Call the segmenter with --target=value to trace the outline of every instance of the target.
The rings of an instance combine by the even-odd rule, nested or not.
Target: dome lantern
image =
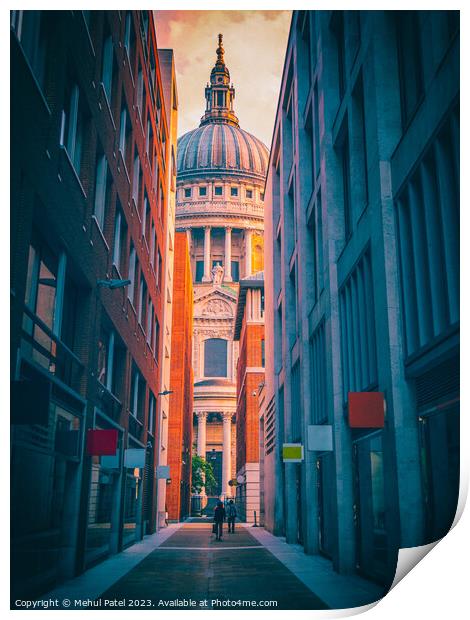
[[[230,73],[225,63],[223,41],[223,34],[218,35],[217,59],[210,76],[210,83],[205,87],[206,109],[205,113],[201,120],[201,126],[211,123],[223,123],[233,125],[238,127],[239,123],[233,109],[233,103],[235,96],[235,88],[230,83]]]

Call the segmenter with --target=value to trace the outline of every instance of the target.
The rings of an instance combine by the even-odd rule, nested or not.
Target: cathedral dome
[[[202,174],[214,174],[246,175],[264,180],[267,173],[267,169],[269,153],[267,148],[259,139],[235,125],[213,121],[205,124],[183,135],[178,141],[177,173],[179,179],[197,176]]]
[[[178,141],[177,172],[178,180],[188,179],[194,177],[217,175],[248,176],[263,182],[266,177],[269,153],[267,147],[253,135],[241,129],[233,105],[235,97],[235,88],[230,83],[230,73],[225,64],[222,36],[220,33],[217,51],[217,60],[210,74],[210,80],[205,89],[206,108],[199,127],[183,135]]]

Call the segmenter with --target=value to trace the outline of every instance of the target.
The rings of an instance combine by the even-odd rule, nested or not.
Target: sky
[[[270,147],[292,11],[155,11],[158,48],[170,48],[174,49],[179,104],[178,127],[178,137],[198,126],[205,109],[204,89],[216,60],[216,51],[218,43],[218,34],[222,33],[225,52],[225,61],[235,88],[234,110],[243,129],[253,134]]]

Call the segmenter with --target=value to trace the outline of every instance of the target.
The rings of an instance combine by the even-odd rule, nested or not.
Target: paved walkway
[[[170,526],[88,571],[83,575],[62,585],[42,599],[59,599],[59,608],[138,609],[242,609],[317,610],[362,606],[378,600],[383,594],[382,589],[360,578],[339,576],[331,568],[331,563],[324,559],[305,555],[300,547],[287,544],[263,529],[238,524],[234,534],[227,534],[225,525],[222,541],[216,541],[210,523],[188,522]]]

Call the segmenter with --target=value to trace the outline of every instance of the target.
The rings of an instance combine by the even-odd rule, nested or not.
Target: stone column
[[[211,267],[210,263],[211,251],[211,226],[207,226],[203,229],[205,230],[204,243],[204,274],[202,280],[204,282],[211,282]]]
[[[206,458],[206,426],[207,412],[203,412],[199,411],[196,414],[198,421],[198,426],[197,449],[197,455]]]
[[[225,248],[224,271],[224,280],[228,282],[232,282],[231,265],[231,259],[232,253],[231,255],[232,243],[232,231],[231,227],[225,227]]]
[[[252,249],[252,229],[246,229],[245,232],[245,277],[251,275]]]
[[[223,412],[223,448],[222,471],[222,494],[226,496],[231,495],[231,487],[227,484],[231,478],[231,426],[232,412]]]
[[[191,228],[187,228],[186,230],[186,234],[188,243],[188,250],[190,255],[191,255],[191,251],[192,233]]]
[[[202,412],[196,412],[198,423],[197,450],[197,455],[206,459],[206,426],[207,412]],[[205,488],[206,487],[202,487],[200,495],[204,496],[206,495]],[[203,509],[207,500],[203,499],[202,505]]]

